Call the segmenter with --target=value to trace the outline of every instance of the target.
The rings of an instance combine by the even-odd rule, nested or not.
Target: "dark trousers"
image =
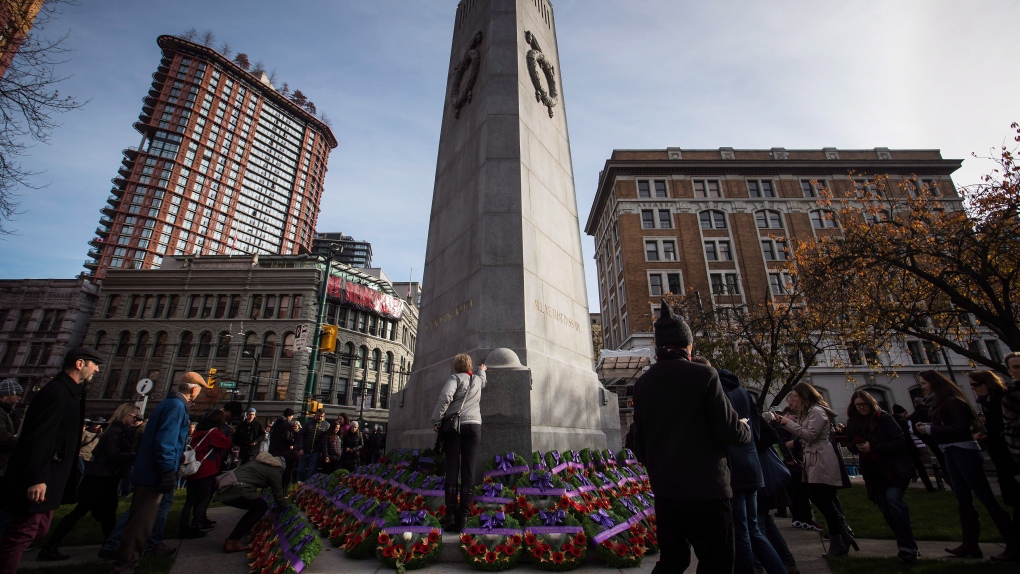
[[[154,526],[160,502],[163,496],[157,486],[143,485],[135,485],[130,510],[130,516],[126,525],[118,557],[111,571],[115,574],[134,574],[138,568],[138,564]]]
[[[105,540],[112,532],[116,523],[116,512],[118,504],[118,492],[119,478],[90,475],[85,475],[78,493],[78,503],[73,510],[59,522],[47,544],[51,548],[58,548],[63,538],[70,532],[80,519],[90,512],[95,519],[99,523]]]
[[[813,523],[813,516],[808,495],[807,483],[803,482],[798,472],[787,486],[790,497],[790,512],[792,521]]]
[[[924,485],[927,491],[934,491],[935,489],[927,473],[927,470],[922,460],[920,451],[911,441],[911,445],[907,450],[910,457],[916,473]]]
[[[36,540],[41,539],[47,533],[53,514],[53,510],[48,512],[11,515],[7,528],[0,540],[0,574],[15,574],[17,570],[24,551]]]
[[[732,574],[734,566],[734,527],[730,499],[708,501],[680,501],[656,497],[655,502],[658,541],[660,549],[659,559],[651,574],[669,574],[685,572],[690,564],[692,545],[699,561],[697,572],[701,574]]]
[[[481,424],[460,424],[460,433],[449,433],[444,435],[445,467],[445,483],[447,492],[456,491],[459,477],[460,481],[461,513],[467,512],[472,494],[477,466],[477,458],[481,440]],[[447,516],[452,515],[451,509],[447,506]]]
[[[768,574],[786,574],[786,568],[769,540],[759,527],[756,498],[757,492],[753,490],[735,492],[732,501],[732,510],[734,526],[735,553],[734,574],[752,574],[756,559],[761,563]]]
[[[981,451],[949,446],[944,452],[946,468],[952,484],[953,492],[958,502],[958,507],[964,532],[964,544],[976,543],[980,531],[979,520],[973,501],[974,496],[984,505],[1003,539],[1008,543],[1014,540],[1013,523],[1006,510],[999,504],[992,491],[984,470],[984,460]]]
[[[240,497],[232,500],[223,501],[223,504],[247,511],[238,522],[227,539],[232,540],[240,540],[251,531],[254,526],[265,514],[268,510],[269,506],[262,498],[249,499]]]
[[[299,463],[300,458],[294,450],[290,449],[281,454],[277,454],[272,456],[283,456],[286,463],[285,468],[283,473],[282,484],[285,490],[286,490],[293,480]]]
[[[835,486],[824,484],[812,484],[808,483],[807,488],[808,496],[810,500],[818,509],[822,514],[826,521],[826,525],[830,535],[842,533],[845,523],[845,519],[842,513]]]
[[[918,547],[913,535],[908,505],[904,497],[904,489],[886,484],[875,484],[872,489],[875,503],[883,514],[887,523],[893,531],[897,542],[899,552],[917,552]]]
[[[190,479],[186,480],[187,495],[180,517],[180,530],[182,534],[192,529],[200,526],[207,521],[207,510],[210,503],[215,485],[215,475],[197,479]]]

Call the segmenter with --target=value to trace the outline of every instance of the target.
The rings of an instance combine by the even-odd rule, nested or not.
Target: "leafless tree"
[[[258,60],[253,64],[251,69],[251,73],[257,76],[261,73],[265,73],[265,65],[262,60]]]
[[[54,117],[58,114],[81,108],[85,103],[59,92],[55,87],[68,77],[57,72],[58,66],[68,61],[71,49],[66,46],[69,31],[55,37],[41,33],[58,14],[62,4],[74,4],[73,0],[47,0],[35,20],[33,29],[24,39],[0,81],[0,236],[12,233],[8,223],[18,214],[22,189],[34,190],[43,187],[34,178],[40,174],[24,167],[19,160],[35,142],[48,143],[51,131],[59,125]],[[11,19],[0,27],[0,36],[7,38],[20,37],[23,33]],[[0,0],[3,10],[14,10],[13,0]]]
[[[289,86],[287,82],[284,82],[280,92],[284,97],[288,97],[290,95],[290,91]]]
[[[215,34],[212,29],[206,29],[201,34],[199,42],[205,46],[212,47],[216,39]]]
[[[276,69],[273,69],[266,73],[271,84],[275,84],[278,78]]]
[[[190,27],[182,33],[180,37],[186,40],[191,41],[195,41],[198,36],[198,32],[196,28]]]
[[[330,118],[324,113],[326,112],[321,112],[319,115],[319,119],[326,125],[329,127],[332,127],[332,122]]]
[[[224,42],[219,48],[218,51],[226,58],[230,58],[232,54],[232,48],[229,43]]]

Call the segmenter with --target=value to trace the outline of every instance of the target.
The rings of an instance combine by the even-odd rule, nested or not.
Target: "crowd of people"
[[[851,485],[841,446],[857,459],[869,500],[876,506],[895,536],[899,559],[912,564],[920,556],[904,491],[918,478],[927,490],[935,491],[921,453],[931,451],[934,472],[945,471],[944,480],[956,497],[963,537],[962,544],[945,549],[950,557],[983,557],[978,543],[981,527],[974,497],[986,508],[1006,548],[992,560],[1020,562],[1020,353],[1007,355],[1005,367],[1013,380],[1006,382],[990,369],[968,373],[968,382],[979,402],[980,414],[953,381],[933,369],[919,374],[923,395],[910,415],[899,404],[887,413],[865,389],[853,392],[844,425],[836,425],[837,414],[811,384],[800,382],[787,394],[785,410],[760,412],[733,372],[712,368],[708,360],[692,355],[695,341],[688,325],[665,305],[653,326],[657,361],[637,380],[633,390],[634,418],[626,443],[647,468],[655,498],[660,557],[652,573],[684,572],[690,564],[692,547],[699,560],[698,572],[792,574],[800,571],[773,517],[790,516],[794,526],[827,532],[829,556],[842,556],[859,549],[837,493]],[[1013,509],[1012,517],[996,498],[984,469],[984,450],[989,455],[1004,504]],[[824,518],[824,528],[814,521],[812,504]],[[935,474],[940,487],[944,477]]]
[[[353,467],[383,455],[386,438],[379,425],[367,434],[343,414],[329,423],[320,409],[302,428],[289,408],[267,430],[253,408],[242,414],[241,403],[231,402],[201,415],[190,412],[203,389],[210,387],[205,378],[194,372],[185,373],[165,399],[142,422],[136,403],[119,405],[110,417],[85,418],[85,398],[82,388],[99,370],[104,358],[94,349],[83,347],[68,350],[59,373],[36,393],[25,410],[15,409],[25,391],[14,378],[0,382],[0,574],[14,574],[25,551],[48,533],[55,510],[65,503],[75,507],[59,521],[37,557],[45,562],[70,559],[61,549],[61,543],[85,515],[92,514],[105,538],[98,557],[113,560],[113,573],[136,573],[142,554],[171,554],[177,548],[164,542],[164,530],[177,489],[184,488],[186,497],[179,519],[178,537],[184,539],[203,537],[217,525],[206,513],[213,499],[246,511],[226,539],[224,552],[245,551],[242,540],[269,508],[261,495],[266,488],[280,502],[292,480],[303,480],[317,472]],[[118,519],[117,510],[121,497],[131,495],[130,508]]]

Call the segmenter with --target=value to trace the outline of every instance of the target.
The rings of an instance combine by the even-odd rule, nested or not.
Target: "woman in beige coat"
[[[803,480],[808,486],[808,496],[825,518],[830,536],[829,556],[842,556],[848,553],[848,546],[853,546],[856,551],[860,549],[849,531],[839,505],[836,490],[843,485],[840,469],[841,462],[834,451],[830,438],[832,420],[836,415],[815,388],[802,381],[793,388],[789,402],[793,412],[780,418],[781,423],[788,432],[799,438],[803,446],[804,470]]]

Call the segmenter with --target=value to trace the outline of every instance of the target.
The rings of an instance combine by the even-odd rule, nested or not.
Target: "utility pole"
[[[320,286],[321,293],[319,299],[314,331],[311,348],[311,353],[301,409],[302,417],[306,416],[308,411],[308,401],[315,391],[316,379],[316,372],[319,355],[319,341],[322,334],[322,325],[325,313],[325,309],[328,292],[328,284],[331,277],[333,259],[337,254],[342,252],[342,246],[333,244],[330,249]]]

